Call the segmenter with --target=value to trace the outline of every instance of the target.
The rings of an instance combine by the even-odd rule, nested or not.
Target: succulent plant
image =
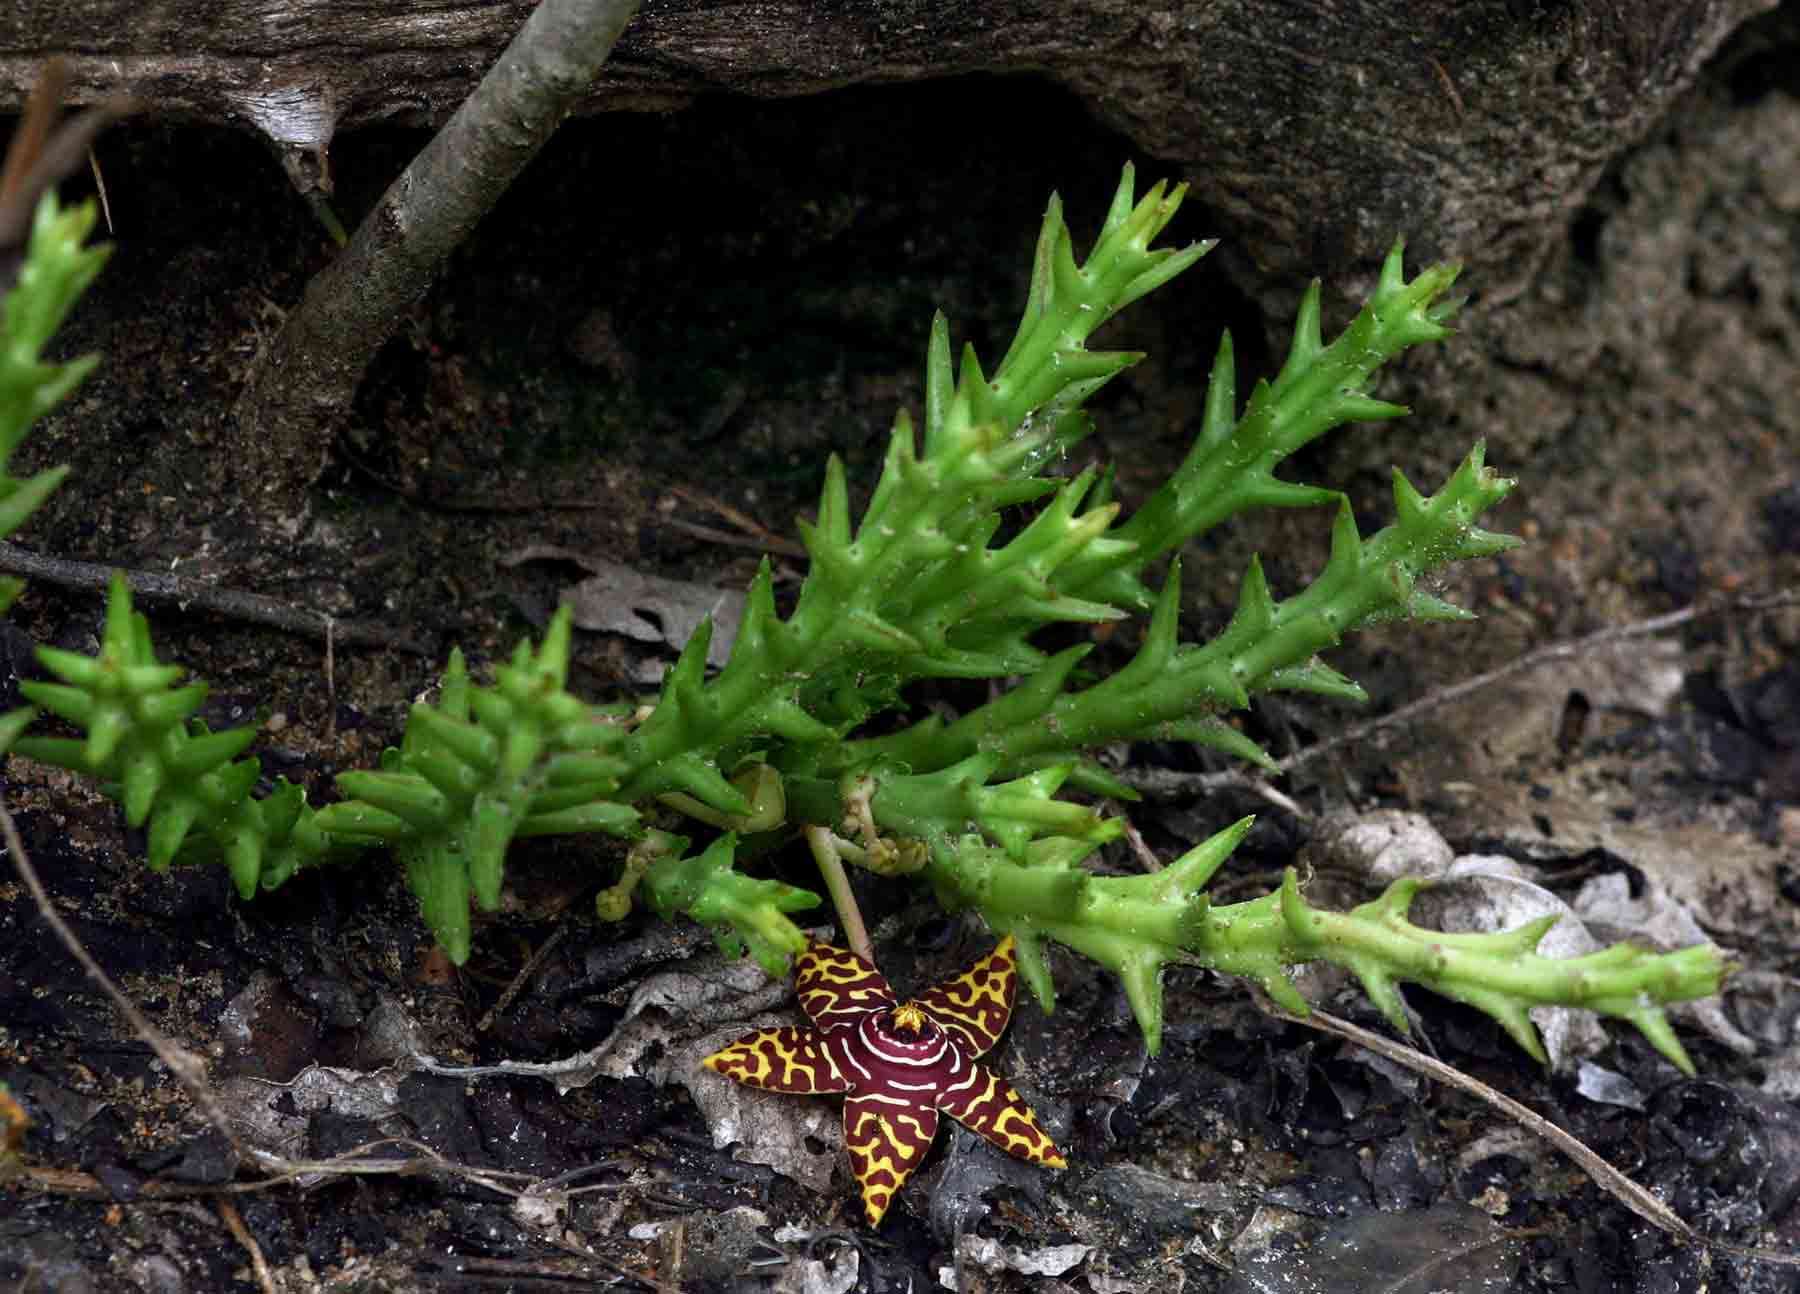
[[[1268,757],[1226,717],[1258,694],[1286,690],[1359,701],[1363,690],[1317,657],[1356,628],[1384,621],[1468,619],[1423,583],[1444,564],[1498,554],[1517,542],[1476,523],[1513,485],[1486,468],[1480,444],[1435,494],[1394,473],[1394,522],[1365,537],[1341,493],[1279,478],[1282,461],[1332,428],[1406,413],[1369,393],[1379,368],[1407,348],[1447,336],[1455,267],[1435,265],[1408,279],[1396,244],[1364,308],[1328,345],[1321,335],[1318,285],[1306,294],[1283,367],[1240,401],[1230,337],[1220,343],[1198,432],[1181,465],[1128,517],[1101,471],[1062,469],[1091,428],[1085,402],[1140,356],[1087,348],[1097,327],[1195,263],[1211,246],[1154,247],[1184,195],[1159,183],[1139,198],[1127,167],[1089,256],[1079,261],[1056,199],[1045,215],[1021,326],[992,373],[936,319],[927,344],[921,426],[897,416],[880,474],[859,514],[842,462],[828,462],[816,520],[800,524],[811,567],[791,608],[780,608],[767,562],[756,575],[726,664],[709,674],[710,625],[695,632],[651,703],[590,704],[566,691],[572,632],[566,609],[483,684],[453,655],[437,701],[413,706],[402,741],[375,770],[340,774],[345,800],[316,811],[289,785],[259,797],[248,732],[206,733],[190,721],[205,691],[155,659],[145,625],[116,582],[99,657],[41,654],[60,683],[31,685],[28,697],[84,729],[84,739],[23,738],[17,749],[115,783],[131,821],[149,826],[151,863],[221,859],[245,896],[322,861],[384,845],[402,862],[429,924],[454,961],[470,953],[470,907],[498,904],[509,843],[525,835],[601,831],[633,842],[623,874],[601,894],[601,915],[619,919],[640,895],[663,916],[688,915],[778,975],[812,946],[789,914],[820,902],[811,892],[740,870],[738,852],[804,832],[825,864],[918,875],[950,910],[973,909],[1010,942],[1008,960],[1046,1009],[1055,1003],[1045,946],[1061,942],[1119,974],[1150,1049],[1161,1044],[1163,968],[1194,963],[1252,978],[1290,1009],[1304,1010],[1285,968],[1319,958],[1348,966],[1398,1030],[1407,1026],[1395,985],[1418,982],[1484,1010],[1536,1057],[1544,1053],[1526,1011],[1540,1004],[1580,1005],[1630,1022],[1679,1067],[1692,1070],[1662,1007],[1716,991],[1726,968],[1708,946],[1659,956],[1627,945],[1566,962],[1536,955],[1546,924],[1490,935],[1440,935],[1406,920],[1416,881],[1345,914],[1312,908],[1291,871],[1275,895],[1214,907],[1204,887],[1250,826],[1239,821],[1154,873],[1103,876],[1085,862],[1122,828],[1065,791],[1134,796],[1088,756],[1103,743],[1148,739],[1195,742],[1265,765]],[[1330,559],[1304,589],[1278,600],[1253,559],[1226,627],[1204,643],[1180,640],[1181,551],[1234,514],[1263,506],[1333,508]],[[34,245],[5,317],[10,335],[42,341],[91,264]],[[953,719],[909,716],[909,685],[936,678],[993,680],[998,695]],[[1105,674],[1090,642],[1052,649],[1046,628],[1106,624],[1148,616],[1136,654]],[[0,434],[59,397],[80,373],[64,369],[16,397],[0,372]],[[656,818],[670,813],[717,833],[697,852]],[[56,291],[31,275],[64,263]],[[18,499],[49,486],[13,483]]]

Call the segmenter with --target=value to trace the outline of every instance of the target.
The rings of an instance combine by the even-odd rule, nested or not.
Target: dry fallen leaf
[[[561,591],[562,600],[572,607],[574,626],[588,631],[620,634],[639,642],[664,644],[677,654],[701,623],[710,616],[713,626],[707,662],[716,668],[725,665],[743,613],[745,594],[740,590],[644,574],[628,566],[561,547],[542,545],[527,547],[501,560],[506,567],[538,559],[572,562],[591,572],[588,578]],[[668,665],[661,660],[643,661],[634,673],[635,682],[658,683]]]
[[[1445,1204],[1422,1210],[1371,1213],[1337,1222],[1312,1244],[1295,1249],[1273,1247],[1241,1257],[1237,1273],[1224,1287],[1228,1294],[1316,1294],[1327,1289],[1333,1294],[1430,1294],[1447,1289],[1469,1294],[1507,1289],[1523,1255],[1524,1243],[1479,1210],[1458,1204]]]

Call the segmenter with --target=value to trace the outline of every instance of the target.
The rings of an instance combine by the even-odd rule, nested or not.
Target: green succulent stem
[[[92,202],[64,208],[53,192],[46,192],[38,203],[18,277],[0,305],[0,475],[0,537],[14,533],[64,479],[67,467],[50,468],[26,478],[13,477],[6,466],[35,421],[64,400],[98,363],[97,355],[53,363],[42,358],[53,336],[110,257],[110,246],[86,246],[98,215]],[[0,589],[0,611],[11,605],[20,583],[8,579]]]
[[[35,421],[68,397],[99,360],[93,355],[59,363],[43,359],[52,337],[109,258],[110,247],[86,245],[97,216],[91,203],[64,209],[52,190],[40,197],[17,276],[0,302],[0,539],[15,533],[46,501],[67,475],[67,466],[53,467],[23,478],[11,474],[11,460]],[[0,717],[0,756],[29,728],[37,712],[25,706]],[[22,579],[0,576],[0,615],[11,607],[24,588]]]
[[[652,908],[666,919],[680,913],[713,930],[726,954],[739,957],[747,951],[772,977],[784,977],[789,961],[807,947],[807,938],[786,914],[816,907],[821,900],[814,893],[776,881],[754,878],[737,871],[733,865],[737,837],[727,832],[697,856],[683,856],[688,843],[685,838],[662,835],[662,848],[645,869],[642,887]]]
[[[176,688],[182,669],[156,661],[146,619],[134,612],[123,574],[115,574],[109,594],[106,625],[99,654],[94,657],[39,647],[38,661],[61,682],[20,684],[26,699],[87,731],[85,740],[20,736],[12,747],[20,755],[72,769],[117,786],[129,825],[148,828],[149,864],[155,870],[167,869],[180,853],[225,863],[242,898],[284,881],[299,869],[325,860],[333,851],[299,788],[277,778],[275,791],[261,802],[251,797],[261,775],[259,761],[235,759],[255,737],[251,728],[212,733],[190,720],[208,695],[203,683]]]
[[[1100,876],[1079,868],[1076,856],[1046,851],[1022,865],[974,836],[935,852],[931,877],[948,907],[976,907],[993,926],[1018,937],[1021,973],[1042,1004],[1052,1008],[1055,998],[1043,941],[1061,942],[1119,974],[1152,1054],[1161,1046],[1161,971],[1171,963],[1196,965],[1254,980],[1282,1007],[1302,1016],[1308,1009],[1286,973],[1295,965],[1323,959],[1350,969],[1398,1033],[1411,1032],[1397,984],[1414,982],[1488,1013],[1534,1059],[1548,1059],[1528,1012],[1533,1006],[1574,1006],[1626,1021],[1685,1074],[1695,1070],[1667,1021],[1664,1005],[1716,994],[1729,968],[1715,947],[1700,945],[1661,955],[1626,943],[1577,958],[1546,958],[1534,950],[1556,920],[1549,916],[1507,932],[1452,935],[1415,926],[1405,915],[1424,882],[1411,878],[1396,881],[1379,898],[1343,914],[1307,905],[1291,867],[1279,892],[1235,905],[1211,905],[1202,889],[1244,835],[1252,820],[1244,819],[1202,843],[1165,869],[1139,876]]]
[[[1510,931],[1487,934],[1448,934],[1418,927],[1406,919],[1408,909],[1425,882],[1413,877],[1396,880],[1380,897],[1345,914],[1315,909],[1302,899],[1295,871],[1289,868],[1279,893],[1257,901],[1276,907],[1286,952],[1297,959],[1326,958],[1355,972],[1368,995],[1400,1033],[1406,1032],[1404,1007],[1393,987],[1396,980],[1415,982],[1477,1008],[1495,1019],[1523,1049],[1542,1062],[1548,1058],[1526,1011],[1534,1005],[1574,1006],[1632,1023],[1656,1049],[1690,1076],[1695,1070],[1668,1023],[1661,1004],[1713,995],[1729,969],[1715,948],[1701,944],[1664,955],[1625,942],[1581,957],[1545,958],[1534,950],[1558,919],[1552,914]]]
[[[1470,615],[1418,587],[1419,576],[1442,564],[1505,552],[1519,541],[1475,527],[1474,518],[1509,492],[1514,483],[1487,470],[1478,444],[1444,488],[1427,499],[1396,472],[1394,490],[1399,521],[1364,541],[1346,504],[1340,503],[1326,569],[1302,592],[1280,602],[1272,598],[1258,562],[1253,561],[1242,583],[1236,613],[1221,635],[1199,647],[1179,643],[1180,563],[1173,566],[1153,613],[1144,644],[1132,661],[1107,679],[1081,691],[1067,691],[1067,680],[1087,652],[1077,647],[1051,659],[1027,683],[946,725],[931,718],[895,734],[844,743],[838,759],[851,764],[888,761],[923,769],[986,752],[997,756],[996,772],[1017,771],[1044,757],[1144,736],[1191,740],[1264,760],[1261,752],[1209,716],[1246,705],[1251,692],[1297,689],[1355,702],[1367,699],[1361,688],[1314,658],[1356,628],[1391,619],[1465,620]]]
[[[1259,506],[1311,506],[1336,502],[1333,492],[1277,480],[1273,471],[1284,459],[1328,431],[1347,422],[1377,421],[1406,416],[1406,408],[1370,397],[1366,388],[1381,366],[1411,346],[1445,339],[1459,302],[1443,299],[1460,271],[1453,264],[1434,265],[1407,282],[1403,272],[1404,243],[1397,240],[1385,261],[1374,293],[1347,328],[1327,347],[1320,336],[1320,284],[1315,280],[1304,297],[1285,363],[1273,383],[1258,382],[1241,417],[1235,409],[1236,376],[1230,335],[1223,336],[1215,361],[1200,433],[1180,467],[1113,536],[1134,546],[1129,554],[1087,554],[1071,562],[1060,578],[1065,587],[1093,598],[1103,589],[1138,610],[1148,610],[1151,600],[1127,581],[1107,578],[1133,572],[1239,512]]]
[[[1087,433],[1082,403],[1139,356],[1085,351],[1085,339],[1106,317],[1194,263],[1211,244],[1169,252],[1148,245],[1179,209],[1182,191],[1156,186],[1137,200],[1128,168],[1093,253],[1079,268],[1056,200],[1046,216],[1023,324],[991,380],[968,348],[957,370],[942,316],[933,322],[928,352],[922,447],[905,412],[895,422],[881,476],[860,523],[853,524],[843,463],[830,459],[816,523],[800,527],[813,565],[791,617],[777,615],[767,566],[754,579],[730,659],[716,680],[704,678],[710,627],[698,632],[665,682],[656,709],[626,746],[632,769],[622,788],[628,799],[678,792],[725,814],[746,814],[749,804],[718,772],[716,761],[767,737],[827,750],[874,712],[894,704],[902,682],[921,677],[984,677],[1035,666],[1042,657],[1017,630],[974,651],[953,641],[959,623],[986,615],[1009,621],[1026,605],[1032,628],[1045,621],[1111,619],[1121,613],[1058,594],[1047,580],[1059,564],[1098,545],[1117,508],[1078,511],[1093,474],[1062,486],[1033,474]],[[998,549],[989,549],[1001,509],[1048,495],[1057,496],[1025,531]]]
[[[617,753],[627,738],[618,710],[592,707],[565,691],[572,636],[572,612],[565,605],[553,618],[538,649],[523,641],[489,687],[473,685],[460,651],[452,652],[437,704],[415,703],[400,748],[384,752],[380,771],[340,773],[338,784],[351,798],[319,811],[319,829],[344,839],[388,845],[402,862],[429,926],[453,961],[461,965],[471,950],[470,902],[489,912],[499,905],[507,850],[516,837],[589,830],[632,838],[639,833],[639,812],[616,795],[627,766]]]

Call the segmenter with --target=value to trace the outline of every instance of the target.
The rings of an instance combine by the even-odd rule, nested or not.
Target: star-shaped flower
[[[765,1029],[748,1035],[702,1061],[706,1067],[744,1084],[773,1091],[802,1094],[845,1093],[844,1128],[847,1146],[870,1226],[878,1226],[893,1197],[923,1159],[935,1139],[940,1110],[1010,1154],[1057,1169],[1067,1163],[1012,1085],[975,1060],[993,1047],[1009,1021],[1018,987],[1014,939],[1008,934],[993,951],[960,974],[901,1004],[875,965],[848,950],[814,940],[796,961],[796,991],[813,1027]]]

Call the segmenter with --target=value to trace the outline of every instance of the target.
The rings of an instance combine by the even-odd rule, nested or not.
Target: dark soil
[[[713,1147],[705,1121],[681,1088],[606,1077],[566,1094],[533,1077],[447,1078],[393,1068],[406,1038],[443,1062],[551,1061],[606,1041],[642,974],[708,953],[702,936],[591,917],[618,850],[596,839],[517,848],[504,910],[479,924],[469,965],[446,967],[386,860],[308,874],[247,905],[218,870],[150,874],[113,804],[72,777],[13,760],[6,797],[60,912],[151,1021],[209,1061],[211,1082],[386,1073],[397,1087],[363,1115],[293,1103],[289,1154],[323,1157],[403,1134],[460,1166],[593,1188],[548,1222],[480,1183],[442,1171],[321,1179],[226,1197],[213,1188],[253,1178],[49,933],[21,884],[0,881],[0,1077],[31,1117],[20,1176],[0,1190],[0,1290],[254,1290],[249,1252],[220,1211],[231,1200],[283,1290],[532,1290],[593,1285],[793,1290],[857,1249],[861,1289],[999,1288],[1281,1289],[1278,1260],[1228,1275],[1207,1261],[1264,1228],[1275,1258],[1349,1235],[1362,1255],[1389,1253],[1368,1220],[1402,1211],[1415,1234],[1452,1236],[1474,1204],[1508,1234],[1467,1248],[1496,1289],[1609,1291],[1800,1289],[1794,1270],[1677,1247],[1485,1106],[1258,1011],[1241,985],[1194,972],[1172,974],[1166,1045],[1146,1058],[1119,987],[1068,958],[1055,1016],[1024,1003],[996,1062],[1030,1092],[1074,1164],[1055,1177],[948,1134],[878,1234],[863,1229],[847,1188],[822,1196]],[[272,160],[241,137],[137,124],[102,141],[119,251],[66,336],[106,364],[25,448],[26,466],[70,462],[71,481],[20,538],[42,552],[248,589],[428,642],[431,656],[322,644],[168,606],[147,606],[160,651],[212,683],[211,722],[260,722],[263,764],[329,800],[334,772],[370,765],[455,643],[481,668],[543,623],[575,566],[501,559],[548,543],[680,578],[742,583],[759,555],[696,534],[734,528],[716,501],[786,536],[837,452],[867,489],[894,409],[912,403],[932,309],[991,357],[1010,339],[1045,196],[1060,188],[1080,244],[1095,228],[1128,146],[1031,80],[984,80],[573,124],[560,135],[380,357],[305,516],[286,535],[218,523],[233,502],[210,493],[209,449],[248,365],[330,249]],[[1445,594],[1485,613],[1479,627],[1382,631],[1337,659],[1386,708],[1552,638],[1618,624],[1721,592],[1796,587],[1800,242],[1763,207],[1731,218],[1734,130],[1800,113],[1783,91],[1744,92],[1721,73],[1671,130],[1622,163],[1536,296],[1469,319],[1469,337],[1403,366],[1381,394],[1415,401],[1417,425],[1365,427],[1298,459],[1286,475],[1346,487],[1370,529],[1392,511],[1377,464],[1399,462],[1428,489],[1478,435],[1523,488],[1497,522],[1535,540],[1522,554],[1450,574]],[[1643,1098],[1611,1104],[1537,1068],[1482,1017],[1416,991],[1422,1033],[1441,1057],[1528,1103],[1653,1188],[1710,1236],[1800,1248],[1792,1074],[1800,950],[1800,612],[1702,619],[1678,634],[1681,697],[1652,708],[1630,658],[1615,692],[1557,677],[1324,762],[1285,788],[1307,809],[1419,807],[1456,846],[1548,864],[1562,884],[1617,871],[1642,888],[1648,839],[1690,840],[1713,890],[1680,896],[1744,967],[1731,1017],[1755,1044],[1747,1055],[1684,1029],[1702,1077],[1687,1081],[1623,1028],[1601,1061]],[[1221,327],[1235,332],[1242,385],[1278,360],[1287,332],[1221,259],[1137,308],[1106,341],[1151,355],[1099,400],[1096,457],[1118,457],[1128,505],[1182,454]],[[1236,899],[1274,884],[1312,827],[1265,802],[1233,795],[1150,804],[1139,821],[1164,856],[1251,809],[1263,820],[1220,884]],[[1251,520],[1189,561],[1192,604],[1225,609],[1254,547],[1287,590],[1317,569],[1329,523],[1303,512]],[[953,970],[977,938],[898,886],[869,886],[869,907],[889,924],[897,984]],[[37,583],[14,612],[10,660],[28,671],[27,639],[91,650],[100,600]],[[398,131],[344,137],[334,151],[340,211],[361,212],[422,140]],[[1064,1280],[984,1271],[965,1239],[978,1234],[1018,1247],[1094,1246]],[[1649,276],[1687,258],[1685,320],[1608,334]],[[588,635],[571,686],[593,697],[616,692],[649,647]],[[1283,702],[1252,717],[1281,752],[1337,729],[1342,710]],[[510,1006],[499,996],[552,936],[558,940]],[[1195,771],[1193,753],[1148,746],[1135,757]],[[1348,992],[1331,1005],[1377,1028],[1374,1012]],[[1714,203],[1664,180],[1703,174]],[[1210,232],[1195,210],[1174,236]]]

